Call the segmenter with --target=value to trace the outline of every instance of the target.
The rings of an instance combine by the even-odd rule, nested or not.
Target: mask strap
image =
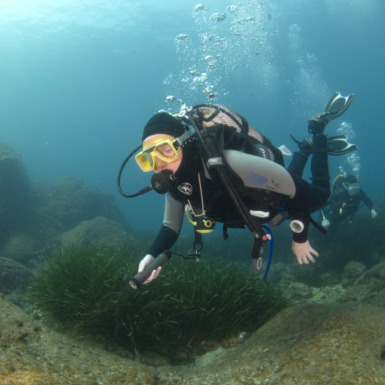
[[[185,141],[195,134],[194,130],[190,128],[188,130],[179,137],[177,138],[176,139],[177,142],[181,147]]]

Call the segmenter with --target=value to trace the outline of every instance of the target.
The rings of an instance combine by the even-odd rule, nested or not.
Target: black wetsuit
[[[256,140],[243,136],[235,134],[233,130],[228,130],[224,124],[213,126],[226,133],[220,137],[222,141],[222,150],[234,150],[231,154],[239,163],[247,165],[251,162],[255,162],[256,169],[262,157],[267,165],[282,169],[282,179],[267,188],[259,188],[257,184],[245,186],[245,180],[249,177],[243,174],[242,170],[235,172],[231,160],[227,161],[225,168],[234,186],[249,210],[257,210],[268,214],[268,218],[259,220],[274,225],[282,222],[281,218],[297,219],[304,224],[304,230],[300,233],[293,233],[293,240],[303,244],[307,239],[307,234],[310,221],[310,214],[318,210],[325,205],[330,195],[330,182],[326,146],[326,135],[319,135],[313,138],[314,145],[317,150],[312,156],[312,183],[310,184],[301,178],[308,156],[301,153],[295,153],[288,170],[284,169],[282,154],[262,135],[250,127],[245,119],[234,113],[237,120],[241,122],[243,128],[254,136]],[[181,165],[176,173],[170,192],[166,194],[165,214],[162,227],[147,253],[155,257],[165,250],[171,248],[177,239],[182,223],[186,205],[198,217],[204,212],[207,217],[223,223],[228,227],[243,227],[244,223],[221,180],[217,177],[215,172],[209,171],[205,166],[205,160],[196,141],[183,147],[183,156]],[[197,126],[202,129],[202,120],[196,119]],[[293,186],[291,190],[290,182]]]
[[[324,211],[324,215],[330,221],[329,231],[332,235],[336,231],[340,223],[345,220],[353,218],[359,209],[363,202],[370,210],[374,210],[374,205],[371,199],[369,198],[360,186],[354,195],[350,195],[347,189],[345,189],[343,185],[345,181],[345,177],[338,177],[333,186],[333,193],[329,202]]]

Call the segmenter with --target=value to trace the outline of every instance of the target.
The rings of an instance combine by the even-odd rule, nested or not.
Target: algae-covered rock
[[[30,191],[30,182],[25,168],[19,155],[10,147],[7,144],[0,142],[0,227],[1,235],[0,244],[10,232],[17,230],[22,226],[28,214],[28,206]]]
[[[13,260],[8,258],[0,257],[0,292],[7,293],[17,289],[21,289],[25,287],[29,281],[32,275],[32,271],[27,268],[21,264]]]
[[[385,306],[385,290],[384,286],[385,276],[385,262],[383,261],[360,274],[358,278],[354,282],[354,283],[347,287],[345,295],[343,299],[353,301],[359,301],[379,306]]]
[[[48,247],[48,238],[42,239],[34,234],[26,232],[17,232],[10,234],[7,240],[1,249],[1,253],[14,260],[21,263],[26,266],[32,267],[38,259],[44,249]]]
[[[384,357],[385,353],[385,308],[356,303],[296,306],[282,311],[260,328],[241,344],[227,349],[221,347],[197,359],[194,366],[160,366],[155,368],[133,360],[120,350],[106,351],[101,344],[67,336],[54,332],[31,318],[14,305],[0,297],[0,384],[7,384],[87,385],[102,384],[133,385],[167,385],[171,384],[186,385],[254,384],[289,385],[329,384],[334,385],[359,384],[382,384],[385,377]]]
[[[342,282],[344,286],[351,284],[362,274],[363,274],[366,269],[365,265],[359,262],[355,261],[351,261],[349,262],[348,262],[344,269],[342,276]]]
[[[41,224],[41,226],[49,227],[61,232],[67,231],[82,222],[100,216],[116,221],[122,224],[126,224],[123,214],[119,210],[113,203],[114,199],[112,193],[92,189],[80,180],[67,176],[54,183],[48,185],[40,184],[35,184],[34,187],[36,199],[35,205],[37,209]]]
[[[304,384],[328,384],[333,385],[382,383],[385,374],[384,355],[385,323],[385,309],[359,303],[298,306],[284,310],[254,333],[245,343],[234,348],[226,350],[218,357],[203,368],[199,366],[195,369],[202,373],[194,378],[192,370],[189,375],[185,372],[181,384],[216,384],[225,383],[284,385]]]
[[[31,385],[78,385],[112,384],[121,385],[125,384],[138,385],[155,384],[156,374],[154,370],[129,359],[120,357],[103,349],[95,343],[83,343],[76,339],[62,335],[50,330],[30,317],[19,308],[0,296],[0,384]]]
[[[69,177],[64,177],[52,184],[47,184],[34,182],[30,184],[20,156],[7,145],[0,143],[0,255],[13,259],[29,267],[36,264],[40,256],[51,252],[62,244],[62,240],[71,236],[77,239],[82,236],[95,240],[99,238],[98,245],[107,240],[107,245],[121,245],[131,239],[126,232],[129,226],[124,216],[114,203],[113,193],[91,189],[82,181]],[[98,217],[96,221],[86,225],[86,221],[91,221]],[[62,235],[69,230],[73,230],[71,234]],[[101,223],[100,217],[104,217],[105,223]],[[82,223],[81,228],[76,227]]]
[[[126,246],[129,242],[133,240],[133,237],[127,233],[126,229],[119,223],[100,216],[93,219],[79,223],[76,227],[62,234],[62,241],[64,245],[84,243],[92,245],[101,245],[113,247],[121,247]]]

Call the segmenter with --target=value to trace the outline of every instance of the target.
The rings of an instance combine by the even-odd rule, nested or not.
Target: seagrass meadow
[[[147,352],[155,352],[169,358],[171,362],[178,363],[193,360],[196,355],[205,352],[203,345],[208,342],[219,341],[233,337],[242,332],[252,332],[289,304],[276,287],[238,264],[209,257],[198,263],[173,257],[164,268],[160,277],[149,285],[134,291],[128,284],[128,278],[136,272],[137,264],[128,250],[82,245],[71,245],[54,253],[35,271],[27,295],[27,307],[48,322],[84,335],[105,337],[138,356]]]

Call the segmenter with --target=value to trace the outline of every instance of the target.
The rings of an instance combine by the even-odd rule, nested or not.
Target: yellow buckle
[[[193,224],[194,227],[197,232],[202,233],[209,233],[213,231],[215,227],[215,221],[211,219],[207,218],[197,217],[193,218],[196,219],[193,221],[187,211],[186,210],[186,215],[191,224]]]

